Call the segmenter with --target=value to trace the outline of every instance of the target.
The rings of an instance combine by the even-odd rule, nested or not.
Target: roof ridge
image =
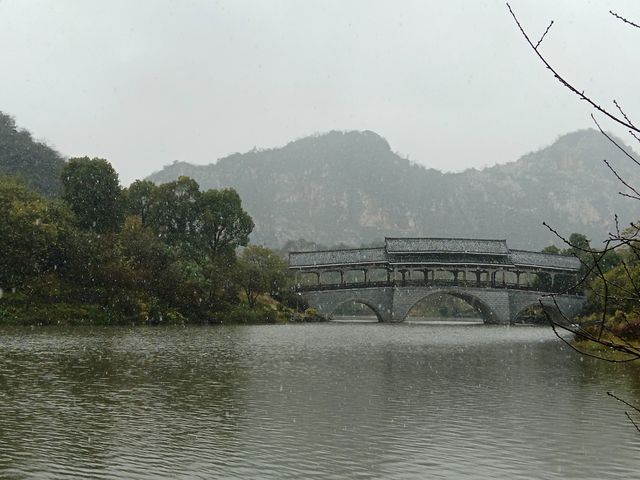
[[[559,254],[544,252],[519,249],[510,249],[511,252],[516,252],[529,253],[541,255],[545,255],[554,257],[558,257],[577,258],[577,256],[573,254],[567,254],[557,253]]]
[[[507,239],[497,239],[481,238],[459,237],[385,237],[385,241],[388,240],[462,240],[481,241],[502,242],[506,243]]]
[[[333,249],[314,250],[302,251],[289,251],[289,255],[293,254],[308,253],[317,253],[334,252],[351,251],[374,250],[385,250],[384,246],[379,247],[364,247],[360,248],[354,247],[355,248]]]

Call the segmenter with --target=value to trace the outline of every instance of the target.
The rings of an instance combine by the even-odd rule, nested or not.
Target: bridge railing
[[[479,282],[475,281],[464,281],[444,280],[437,279],[435,280],[409,280],[358,282],[332,283],[316,284],[306,285],[298,284],[295,288],[296,292],[335,290],[347,289],[380,288],[409,286],[424,287],[448,287],[477,288],[508,289],[526,291],[534,291],[546,293],[566,293],[574,295],[583,295],[577,290],[572,288],[567,291],[566,288],[548,288],[543,290],[536,286],[530,285],[519,285],[511,283],[484,281]]]

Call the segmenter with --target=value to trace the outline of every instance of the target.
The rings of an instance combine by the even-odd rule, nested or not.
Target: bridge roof
[[[387,258],[386,253],[384,248],[364,248],[360,249],[345,249],[303,252],[290,252],[289,257],[289,263],[291,267],[326,266],[349,264],[372,264],[387,263]]]
[[[289,267],[294,268],[337,267],[355,267],[369,265],[390,266],[406,264],[462,264],[467,265],[474,264],[509,268],[518,267],[548,269],[574,272],[580,270],[581,262],[574,256],[556,255],[520,250],[512,250],[508,248],[505,240],[442,238],[385,238],[385,247],[373,248],[340,249],[302,252],[290,252],[289,257]]]
[[[580,260],[573,256],[548,254],[539,252],[535,252],[520,250],[511,250],[510,258],[513,264],[517,266],[538,267],[565,270],[571,270],[576,271],[580,269],[581,265]]]
[[[389,254],[410,253],[457,253],[474,254],[509,255],[509,250],[505,240],[472,239],[452,238],[385,238],[386,249]]]

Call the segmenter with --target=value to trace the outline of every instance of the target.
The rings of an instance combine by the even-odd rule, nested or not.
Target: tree
[[[560,255],[561,254],[561,250],[556,246],[552,244],[542,249],[543,254],[544,253],[556,255]]]
[[[600,248],[592,248],[584,236],[571,236],[567,239],[550,226],[544,224],[562,240],[583,264],[581,283],[591,287],[590,302],[599,308],[599,318],[594,325],[576,325],[565,318],[565,322],[557,323],[547,313],[547,317],[555,333],[559,329],[565,329],[573,333],[577,339],[596,343],[619,355],[612,356],[596,354],[586,351],[558,334],[559,338],[572,348],[583,354],[615,362],[640,361],[640,245],[639,241],[640,223],[631,222],[630,227],[620,230],[618,216],[615,216],[615,231],[611,232]],[[623,108],[621,103],[612,99],[613,108],[604,106],[567,79],[545,58],[539,48],[555,22],[550,23],[535,44],[508,3],[508,9],[522,35],[536,56],[560,84],[594,109],[591,117],[600,132],[636,166],[640,168],[640,161],[635,154],[603,130],[596,115],[625,128],[633,140],[640,142],[640,129]],[[620,183],[622,190],[619,194],[635,201],[640,201],[640,192],[637,187],[627,182],[605,158],[603,162]],[[640,25],[610,10],[611,15],[628,26],[640,29]],[[633,409],[635,413],[640,413],[640,409],[608,392],[609,395]],[[625,412],[629,419],[640,433],[640,426],[632,417],[629,412]]]
[[[68,204],[75,215],[77,224],[79,228],[100,233],[113,232],[119,228],[123,219],[121,191],[119,184],[118,175],[106,159],[82,157],[70,159],[63,169],[62,175],[63,191],[62,198]]]
[[[142,225],[148,225],[148,218],[152,200],[157,188],[155,184],[148,180],[136,180],[124,191],[125,207],[126,213],[130,215],[136,215],[140,218]]]
[[[596,328],[573,327],[574,322],[569,322],[565,325],[550,321],[554,331],[558,328],[569,330],[579,338],[598,343],[624,355],[623,361],[640,360],[640,347],[635,346],[616,336],[608,321],[611,309],[611,302],[617,299],[610,296],[610,287],[615,288],[620,286],[611,284],[611,277],[606,276],[607,267],[619,263],[629,282],[629,288],[624,289],[625,294],[635,302],[640,303],[640,285],[634,280],[629,263],[624,257],[640,258],[640,245],[635,244],[638,228],[631,222],[631,229],[621,230],[616,216],[616,232],[611,232],[600,248],[592,248],[584,236],[574,236],[566,238],[550,225],[544,224],[567,245],[568,249],[578,256],[583,263],[583,275],[580,285],[587,285],[596,276],[602,284],[602,289],[592,290],[592,295],[600,298],[603,308]],[[542,54],[540,47],[553,24],[552,20],[538,41],[534,42],[524,28],[509,4],[507,3],[509,11],[525,40],[536,56],[560,83],[564,87],[591,106],[599,114],[611,121],[626,128],[634,140],[640,141],[640,130],[622,108],[619,102],[613,100],[614,110],[604,107],[564,77]],[[608,161],[604,158],[604,164],[620,182],[625,191],[621,191],[620,195],[637,201],[640,200],[640,192],[622,178]],[[601,133],[640,168],[640,161],[629,151],[603,130],[593,112],[590,116]],[[626,24],[638,28],[638,24],[630,21],[610,10],[612,15]],[[578,350],[583,354],[593,355],[589,352]],[[612,361],[621,361],[616,358],[606,358]],[[569,343],[572,348],[576,348],[573,344]]]
[[[220,190],[208,190],[201,195],[198,207],[198,217],[201,237],[213,257],[223,254],[232,253],[238,246],[246,246],[249,240],[249,236],[254,226],[252,219],[242,208],[240,197],[234,189],[227,188]]]
[[[285,287],[287,275],[287,265],[285,261],[275,253],[268,248],[252,245],[243,250],[239,257],[234,269],[233,277],[235,281],[245,293],[248,303],[251,308],[255,308],[258,296],[265,294],[277,295],[280,290]]]
[[[137,194],[142,194],[144,190],[149,190],[148,224],[162,237],[169,241],[185,241],[197,231],[198,207],[201,193],[197,182],[189,177],[181,176],[175,181],[163,184],[152,189],[147,185],[142,185],[133,190]]]
[[[0,268],[0,287],[13,289],[21,286],[32,277],[43,274],[56,267],[57,254],[61,247],[59,243],[71,219],[71,215],[61,205],[54,203],[27,189],[26,185],[15,179],[0,177]]]

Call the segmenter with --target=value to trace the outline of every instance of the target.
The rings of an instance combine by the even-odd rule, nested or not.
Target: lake
[[[623,406],[605,394],[609,390],[634,403],[640,403],[640,370],[638,365],[614,365],[575,354],[544,327],[506,327],[479,325],[327,323],[262,326],[227,326],[172,328],[0,328],[0,478],[109,478],[366,479],[485,478],[508,479],[551,478],[638,478],[640,435],[625,417]]]

